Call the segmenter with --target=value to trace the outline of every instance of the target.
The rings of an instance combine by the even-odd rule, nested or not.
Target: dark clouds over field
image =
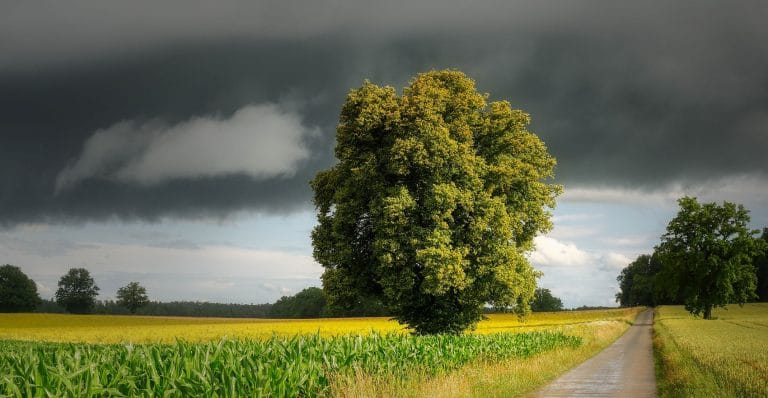
[[[415,73],[435,68],[459,68],[477,80],[479,89],[532,113],[533,127],[559,160],[558,181],[574,187],[602,186],[656,190],[675,184],[702,184],[731,176],[751,176],[762,183],[768,174],[765,158],[768,146],[768,7],[762,2],[660,1],[625,4],[591,1],[547,2],[396,2],[389,5],[316,1],[300,5],[283,2],[235,2],[192,5],[188,2],[126,2],[108,5],[97,1],[73,2],[0,2],[0,224],[102,219],[221,216],[240,210],[284,213],[311,206],[307,181],[320,169],[331,165],[334,127],[345,93],[365,80],[402,87]]]

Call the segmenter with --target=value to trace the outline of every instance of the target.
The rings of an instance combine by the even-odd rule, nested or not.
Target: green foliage
[[[548,332],[533,332],[521,334],[411,336],[393,335],[345,336],[329,338],[315,336],[276,337],[266,340],[223,340],[216,342],[194,344],[181,341],[170,345],[102,345],[0,342],[0,390],[12,396],[61,396],[82,397],[125,396],[314,397],[326,392],[333,377],[361,370],[369,374],[404,379],[414,374],[443,374],[475,360],[498,360],[527,357],[560,347],[578,347],[581,343],[581,338]]]
[[[756,290],[757,300],[764,302],[768,301],[768,252],[764,252],[763,254],[755,258],[755,265],[757,280],[757,286]],[[762,239],[768,247],[768,228],[763,228]]]
[[[765,251],[766,243],[761,239],[753,237],[760,231],[748,229],[749,216],[747,210],[741,205],[725,202],[721,206],[714,203],[700,204],[695,198],[685,197],[678,200],[680,208],[678,214],[670,222],[657,250],[661,258],[662,268],[657,279],[662,291],[669,297],[681,296],[687,310],[696,315],[702,315],[706,319],[711,319],[712,307],[723,307],[729,303],[744,303],[755,296],[756,282],[754,259]]]
[[[504,101],[486,104],[486,96],[477,92],[473,81],[460,72],[447,70],[419,74],[399,97],[393,87],[380,87],[368,82],[349,93],[340,115],[335,152],[339,162],[331,169],[318,173],[312,182],[319,223],[312,233],[315,259],[324,266],[323,283],[331,308],[348,309],[365,297],[381,301],[401,323],[407,324],[418,333],[459,332],[476,324],[486,303],[501,307],[513,307],[521,314],[528,313],[537,275],[523,254],[532,248],[532,237],[551,228],[549,212],[561,187],[544,182],[553,176],[555,161],[539,138],[525,129],[530,117]]]
[[[116,295],[118,304],[128,309],[130,313],[135,314],[138,309],[150,303],[147,294],[146,289],[137,282],[130,282],[129,284],[123,287],[119,288]]]
[[[391,315],[382,303],[380,299],[370,296],[361,296],[347,308],[333,307],[327,305],[323,316],[338,317],[378,317],[389,316]]]
[[[534,312],[550,312],[563,310],[563,305],[561,299],[552,295],[551,291],[549,289],[537,288],[534,293],[534,297],[530,304],[531,310]]]
[[[22,272],[20,268],[12,265],[7,264],[0,267],[0,312],[32,312],[41,302],[35,282]]]
[[[81,268],[71,268],[68,273],[61,277],[58,283],[58,288],[55,294],[56,302],[63,307],[70,313],[90,313],[94,306],[99,289],[96,285],[88,270]]]
[[[623,307],[646,306],[654,306],[662,302],[656,289],[656,278],[661,268],[660,260],[658,255],[655,253],[652,255],[643,254],[623,269],[617,279],[619,283],[620,292],[616,294],[616,300]],[[664,304],[671,304],[668,299]]]
[[[325,315],[326,309],[326,298],[322,289],[315,287],[309,287],[292,296],[283,296],[276,302],[272,306],[269,312],[270,317],[279,318],[316,318]]]

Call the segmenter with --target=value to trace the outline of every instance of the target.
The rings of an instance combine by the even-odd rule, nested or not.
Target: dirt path
[[[652,310],[648,310],[638,315],[634,325],[614,343],[594,357],[568,372],[548,385],[530,395],[530,397],[656,397],[656,385],[652,347],[652,330],[653,314]]]

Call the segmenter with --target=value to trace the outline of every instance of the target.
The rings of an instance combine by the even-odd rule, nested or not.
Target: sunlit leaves
[[[520,315],[528,312],[537,274],[522,254],[531,249],[534,236],[551,228],[549,211],[562,188],[547,181],[554,175],[555,160],[537,136],[525,129],[531,118],[504,101],[487,104],[486,95],[477,92],[473,81],[460,72],[447,70],[420,74],[398,95],[392,87],[380,87],[368,82],[349,93],[338,120],[336,154],[339,161],[333,168],[322,172],[312,181],[319,222],[312,235],[315,259],[325,267],[324,286],[332,306],[348,307],[358,298],[372,295],[387,305],[398,320],[414,328],[418,333],[459,332],[478,323],[484,303],[513,307]]]

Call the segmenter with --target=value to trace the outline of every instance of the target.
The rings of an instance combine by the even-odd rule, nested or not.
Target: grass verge
[[[636,308],[624,312],[621,317],[604,320],[540,327],[550,332],[559,332],[582,339],[582,344],[575,347],[560,347],[531,357],[497,361],[477,361],[447,374],[434,376],[424,374],[412,376],[407,380],[399,380],[357,372],[334,381],[331,386],[330,396],[347,398],[358,397],[434,397],[438,398],[459,397],[508,397],[521,396],[546,384],[565,372],[593,356],[612,343],[626,331],[642,308]]]

